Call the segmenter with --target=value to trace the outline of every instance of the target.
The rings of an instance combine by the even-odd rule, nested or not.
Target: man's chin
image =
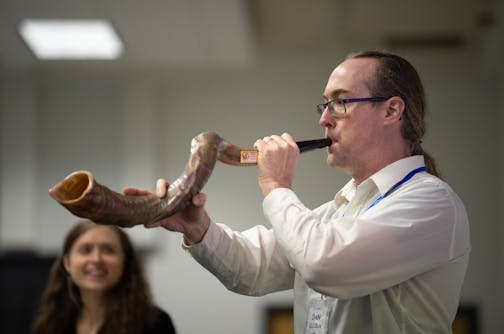
[[[328,155],[326,161],[329,166],[334,167],[339,167],[340,164],[339,164],[337,159],[333,156],[335,155]]]

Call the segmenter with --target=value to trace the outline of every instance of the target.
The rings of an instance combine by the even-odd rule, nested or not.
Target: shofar
[[[230,143],[223,139],[214,132],[208,131],[200,134],[191,140],[191,152],[188,164],[179,178],[169,185],[167,196],[160,198],[154,194],[141,196],[128,196],[113,191],[97,182],[91,173],[87,171],[77,171],[72,173],[49,190],[49,195],[76,216],[89,219],[97,223],[130,227],[157,221],[170,216],[186,207],[194,196],[203,188],[211,174],[217,160],[227,164],[239,166],[256,165],[258,152],[254,149],[244,149]],[[301,152],[331,145],[331,140],[323,139],[297,142]]]

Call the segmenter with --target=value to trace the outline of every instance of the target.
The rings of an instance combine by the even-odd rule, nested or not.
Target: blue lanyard
[[[367,211],[368,210],[377,204],[383,199],[389,195],[401,185],[408,181],[410,179],[416,174],[423,171],[426,171],[426,167],[420,167],[415,169],[410,172],[402,179],[398,182],[392,187],[383,195],[382,195],[375,200],[366,210]]]

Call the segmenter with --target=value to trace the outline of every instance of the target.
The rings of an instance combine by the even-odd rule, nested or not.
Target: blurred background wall
[[[324,136],[315,111],[330,72],[348,52],[366,49],[384,49],[401,53],[417,67],[426,87],[429,110],[428,129],[424,144],[437,160],[446,181],[452,185],[466,205],[470,217],[472,248],[471,259],[460,302],[478,307],[480,333],[500,333],[503,327],[504,235],[503,222],[504,182],[502,175],[504,110],[503,29],[504,7],[500,1],[408,1],[391,0],[372,4],[365,1],[323,0],[310,2],[273,0],[161,1],[53,1],[1,0],[0,7],[0,250],[2,254],[28,253],[47,258],[56,255],[66,232],[77,219],[49,197],[46,191],[72,171],[84,169],[92,172],[98,181],[119,192],[126,184],[153,190],[156,178],[177,179],[188,159],[190,139],[204,130],[214,130],[230,141],[241,146],[251,146],[256,139],[272,133],[290,132],[298,141]],[[263,333],[266,307],[291,305],[290,291],[257,298],[237,295],[229,292],[181,249],[181,236],[159,229],[134,228],[129,231],[144,256],[147,274],[157,302],[171,314],[180,333]],[[15,30],[22,18],[110,18],[126,44],[123,56],[118,61],[37,61]],[[255,167],[239,168],[218,164],[204,190],[208,195],[208,209],[214,221],[225,223],[240,231],[257,224],[266,224],[261,213],[261,197]],[[328,200],[348,180],[348,176],[325,165],[325,151],[305,153],[299,160],[294,189],[310,208]],[[46,276],[31,277],[44,285]]]

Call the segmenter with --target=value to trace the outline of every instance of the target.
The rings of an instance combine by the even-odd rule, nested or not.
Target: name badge
[[[310,305],[306,327],[305,334],[327,334],[327,329],[329,309],[327,305],[320,303]]]

